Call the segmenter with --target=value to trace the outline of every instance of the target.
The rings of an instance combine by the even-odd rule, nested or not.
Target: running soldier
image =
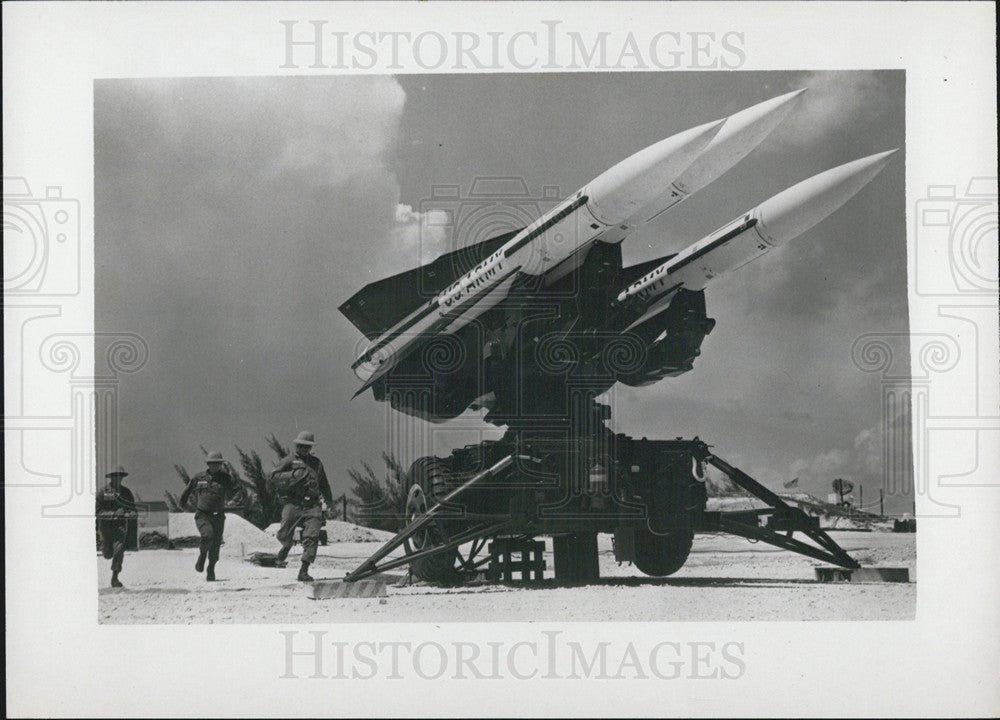
[[[199,573],[205,570],[206,556],[208,561],[206,581],[215,581],[215,567],[218,560],[220,547],[222,543],[225,518],[224,510],[227,494],[233,489],[235,482],[232,476],[223,469],[224,461],[222,454],[218,452],[211,452],[206,456],[207,470],[192,477],[179,499],[180,505],[185,506],[189,497],[193,495],[196,510],[195,521],[201,537],[199,555],[195,568]]]
[[[315,442],[313,433],[303,431],[294,439],[295,453],[279,460],[270,476],[283,505],[281,524],[277,537],[282,546],[278,554],[278,561],[284,562],[294,542],[295,527],[302,526],[301,538],[303,547],[301,566],[297,578],[300,582],[309,582],[314,579],[308,573],[309,567],[315,560],[321,531],[325,519],[321,501],[325,500],[328,508],[332,508],[333,502],[331,489],[322,463],[311,451]]]
[[[129,530],[129,522],[136,522],[137,514],[134,497],[130,490],[121,483],[128,474],[121,465],[113,471],[105,475],[111,481],[97,492],[95,514],[102,541],[102,553],[104,558],[112,560],[111,568],[112,574],[110,585],[115,588],[124,587],[119,579]]]

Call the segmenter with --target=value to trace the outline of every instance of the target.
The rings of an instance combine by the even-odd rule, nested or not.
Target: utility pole
[[[342,507],[342,517],[345,522],[347,521],[347,499],[346,492],[334,500],[335,503],[339,502]]]
[[[862,512],[864,511],[863,490],[863,485],[859,485],[859,491],[860,495],[859,504],[859,508]]]
[[[884,511],[884,490],[880,487],[880,517],[884,519],[885,516]]]

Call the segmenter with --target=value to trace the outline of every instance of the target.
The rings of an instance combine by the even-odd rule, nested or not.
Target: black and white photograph
[[[996,86],[994,3],[466,3],[37,3],[4,3],[4,200],[6,700],[11,716],[624,715],[997,715],[1000,596],[988,549],[1000,540]]]
[[[138,553],[119,576],[115,559],[100,568],[100,622],[269,622],[276,596],[302,621],[607,619],[622,601],[626,620],[913,619],[915,604],[915,553],[908,395],[892,398],[871,370],[874,330],[906,347],[904,72],[582,74],[107,80],[95,85],[95,329],[98,337],[124,327],[136,329],[150,360],[119,393],[116,459],[140,469],[131,487],[167,510],[167,527],[137,533]],[[313,601],[328,595],[392,598],[360,616],[351,603]],[[868,575],[885,581],[871,587],[837,581]]]

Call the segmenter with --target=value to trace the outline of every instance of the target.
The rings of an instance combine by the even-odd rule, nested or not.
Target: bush
[[[280,520],[282,507],[270,486],[269,477],[270,473],[264,470],[262,459],[256,451],[252,450],[248,453],[236,446],[243,472],[247,479],[231,464],[226,461],[225,470],[232,475],[236,482],[235,486],[226,499],[226,511],[240,516],[260,529],[265,529],[271,524]],[[166,490],[165,497],[170,512],[193,512],[194,508],[192,498],[182,508],[178,496]],[[273,434],[265,442],[279,459],[290,453]],[[184,488],[190,482],[190,475],[183,466],[176,464],[174,466]],[[201,447],[203,454],[207,454],[205,448]]]
[[[169,540],[167,536],[160,532],[156,531],[148,531],[140,534],[138,539],[139,549],[161,549],[168,548],[169,544]]]
[[[357,499],[357,505],[353,514],[353,521],[362,526],[397,533],[404,525],[405,504],[407,490],[406,473],[393,455],[384,453],[382,457],[387,469],[386,476],[380,480],[374,470],[368,463],[362,462],[362,470],[350,469],[348,473],[354,484],[350,491]]]

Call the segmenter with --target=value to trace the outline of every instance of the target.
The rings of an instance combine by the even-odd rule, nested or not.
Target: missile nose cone
[[[797,184],[762,203],[754,212],[758,222],[758,230],[763,238],[771,245],[778,245],[788,241],[803,233],[837,210],[872,180],[885,166],[896,149],[856,160],[823,172]]]
[[[600,175],[589,184],[584,192],[589,198],[588,207],[595,218],[608,225],[615,224],[631,216],[634,212],[659,195],[692,163],[721,129],[727,119],[720,119],[676,134],[647,147],[622,161]]]
[[[872,176],[882,169],[888,162],[888,159],[898,151],[898,147],[894,149],[882,152],[862,159],[856,162],[862,162],[869,161],[873,164],[879,164],[878,168]]]
[[[806,89],[804,88],[768,100],[740,111],[727,118],[724,125],[707,146],[702,154],[688,167],[674,183],[679,189],[688,194],[696,192],[727,172],[762,142],[789,113]]]

